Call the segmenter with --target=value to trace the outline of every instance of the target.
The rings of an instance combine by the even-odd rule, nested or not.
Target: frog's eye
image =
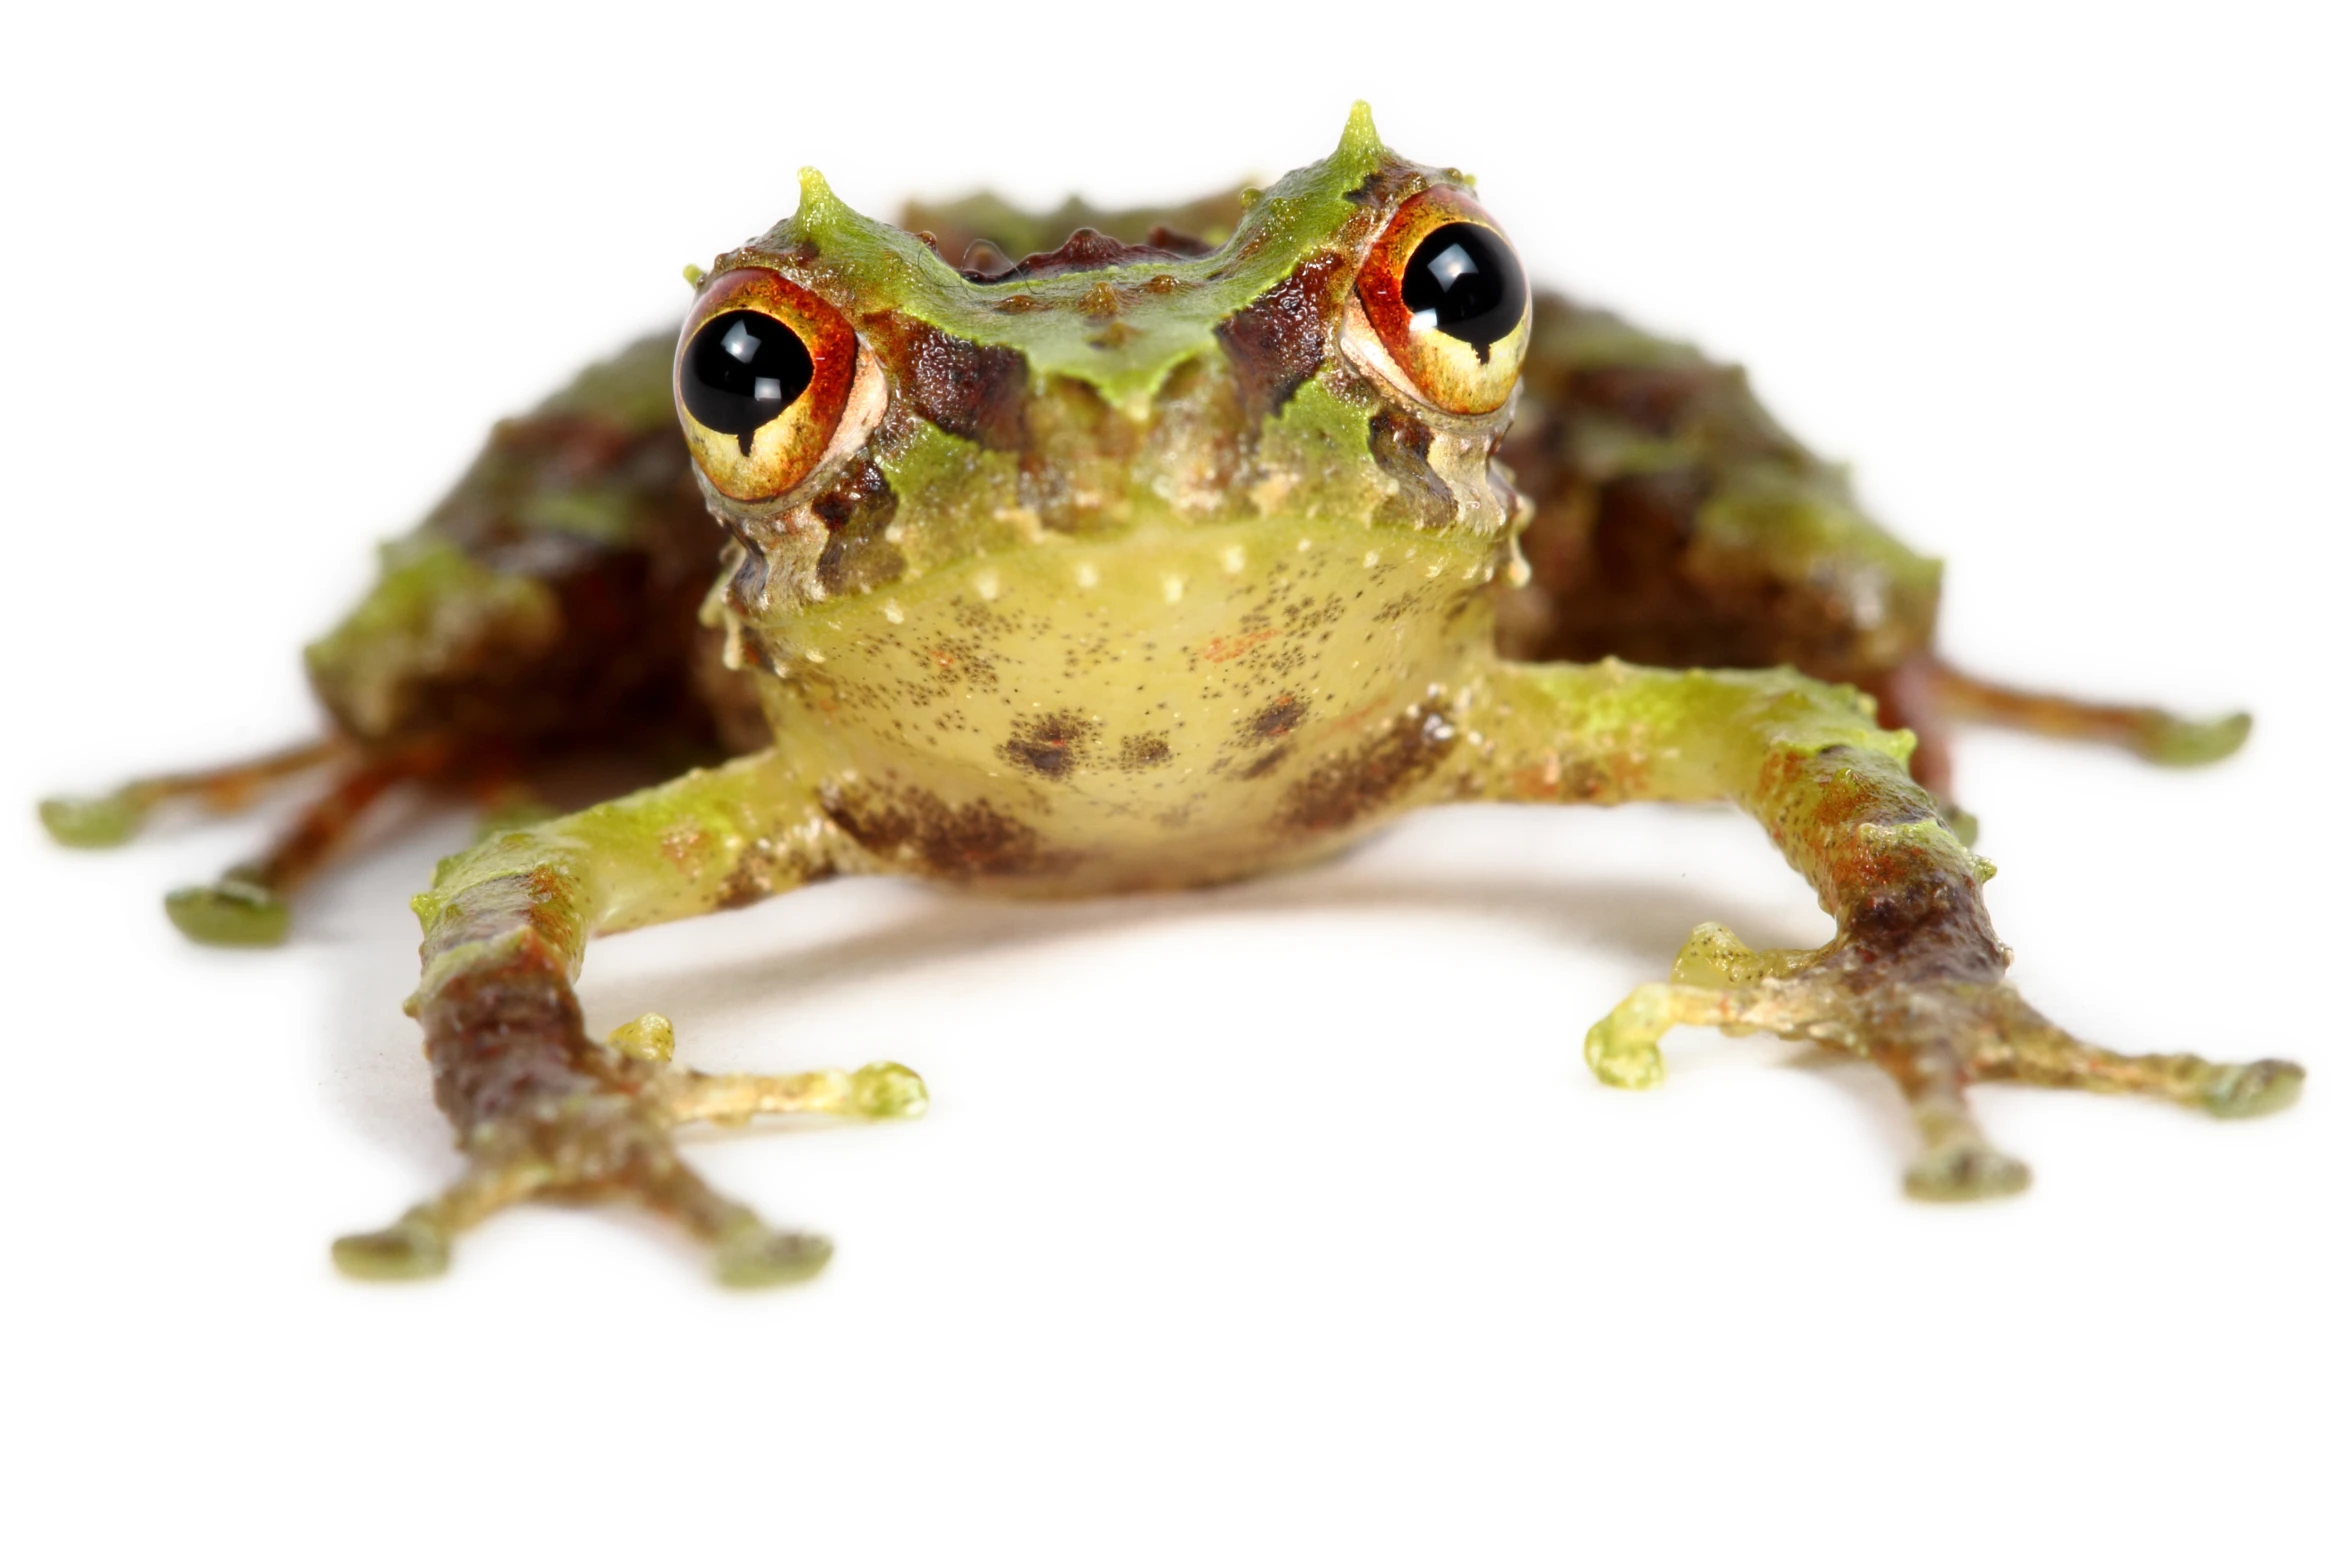
[[[1389,355],[1423,397],[1440,409],[1463,415],[1485,414],[1502,407],[1514,386],[1530,331],[1529,289],[1513,249],[1489,216],[1461,190],[1439,186],[1404,203],[1370,251],[1358,277],[1357,292],[1366,317]]]
[[[748,267],[709,280],[684,326],[674,366],[674,389],[681,423],[696,463],[717,491],[737,501],[757,502],[775,499],[800,482],[818,464],[840,422],[854,375],[857,339],[845,319],[814,295],[772,272]]]

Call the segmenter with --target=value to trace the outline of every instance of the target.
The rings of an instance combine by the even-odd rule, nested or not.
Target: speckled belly
[[[808,606],[770,650],[783,679],[770,684],[769,705],[787,753],[803,757],[833,819],[883,863],[909,872],[1042,894],[1197,884],[1326,853],[1391,814],[1444,791],[1444,765],[1459,740],[1456,706],[1491,644],[1487,589],[1499,561],[1492,540],[1366,528],[1355,537],[1261,521],[1069,544],[968,562],[863,596]]]

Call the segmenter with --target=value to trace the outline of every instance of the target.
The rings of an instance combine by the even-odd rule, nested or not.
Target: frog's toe
[[[2137,749],[2147,759],[2159,765],[2173,767],[2201,766],[2222,760],[2240,749],[2250,734],[2253,721],[2250,714],[2238,712],[2215,720],[2196,720],[2158,711],[2151,713]]]
[[[378,1231],[341,1237],[332,1244],[332,1259],[337,1269],[347,1277],[373,1281],[393,1281],[431,1278],[448,1270],[451,1249],[446,1231],[423,1212],[414,1211],[394,1225]]]
[[[2304,1069],[2292,1062],[2275,1058],[2222,1067],[2203,1095],[2203,1108],[2218,1118],[2240,1119],[2269,1114],[2286,1109],[2298,1100],[2305,1077]]]
[[[38,803],[39,820],[52,839],[60,845],[77,848],[117,847],[135,836],[143,823],[146,811],[140,802],[124,793],[100,796],[63,796],[44,799]]]
[[[283,944],[289,928],[290,912],[287,904],[268,888],[232,873],[213,884],[179,889],[165,896],[166,915],[183,934],[200,944],[233,947],[263,947]]]
[[[1938,1202],[1970,1202],[2019,1194],[2028,1188],[2031,1174],[2027,1165],[1986,1144],[1972,1141],[1932,1149],[1915,1157],[1904,1172],[1905,1194],[1916,1200]]]
[[[805,1282],[821,1273],[834,1253],[831,1241],[821,1235],[772,1229],[754,1218],[746,1218],[719,1236],[714,1248],[714,1272],[719,1282],[730,1288],[762,1288]]]
[[[917,1072],[895,1061],[876,1061],[849,1073],[851,1103],[857,1116],[874,1120],[919,1118],[927,1112],[929,1100],[926,1084]]]

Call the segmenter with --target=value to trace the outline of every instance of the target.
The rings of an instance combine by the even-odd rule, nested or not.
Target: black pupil
[[[1469,223],[1451,223],[1436,229],[1422,239],[1404,268],[1401,293],[1417,327],[1430,327],[1475,346],[1480,363],[1487,362],[1490,345],[1512,333],[1526,310],[1527,292],[1524,275],[1513,253],[1493,230]]]
[[[813,362],[798,336],[782,322],[756,311],[738,310],[715,316],[698,330],[685,356],[680,376],[681,397],[689,414],[706,428],[737,437],[742,455],[750,455],[754,432],[783,413],[810,386]]]

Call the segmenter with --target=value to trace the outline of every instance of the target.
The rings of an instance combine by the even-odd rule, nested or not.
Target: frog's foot
[[[1937,660],[1932,666],[1931,681],[1935,704],[1950,718],[1997,725],[2058,738],[2090,741],[2117,746],[2161,766],[2197,766],[2219,761],[2239,749],[2250,733],[2252,719],[2242,712],[2208,720],[2187,718],[2154,706],[2089,703],[2062,696],[2013,688],[1969,675]]]
[[[531,1198],[636,1202],[711,1247],[719,1281],[742,1288],[796,1282],[815,1276],[831,1256],[831,1242],[818,1235],[770,1228],[749,1208],[718,1193],[677,1154],[671,1134],[677,1126],[704,1121],[735,1125],[761,1113],[824,1114],[865,1120],[915,1118],[928,1106],[924,1085],[912,1070],[886,1061],[858,1069],[785,1075],[707,1074],[667,1066],[670,1032],[666,1021],[650,1014],[616,1033],[615,1054],[595,1063],[577,1091],[533,1098],[460,1138],[468,1168],[453,1184],[382,1231],[340,1238],[333,1247],[334,1262],[345,1275],[366,1279],[418,1279],[445,1272],[455,1236],[503,1209]]]
[[[1904,1176],[1909,1196],[1936,1201],[1971,1200],[2020,1193],[2029,1183],[2029,1168],[1992,1146],[1975,1121],[1964,1094],[1973,1081],[2003,1081],[2160,1097],[2223,1117],[2244,1117],[2283,1109],[2297,1098],[2303,1070],[2286,1061],[2222,1064],[2187,1055],[2130,1056],[2088,1045],[2043,1018],[1995,973],[1932,961],[1906,961],[1839,942],[1815,952],[1750,950],[1722,925],[1698,926],[1676,960],[1670,982],[1640,986],[1586,1036],[1586,1059],[1603,1082],[1622,1087],[1653,1087],[1665,1074],[1659,1039],[1675,1025],[1713,1026],[1733,1035],[1761,1031],[1869,1057],[1894,1079],[1908,1101],[1922,1146]]]

